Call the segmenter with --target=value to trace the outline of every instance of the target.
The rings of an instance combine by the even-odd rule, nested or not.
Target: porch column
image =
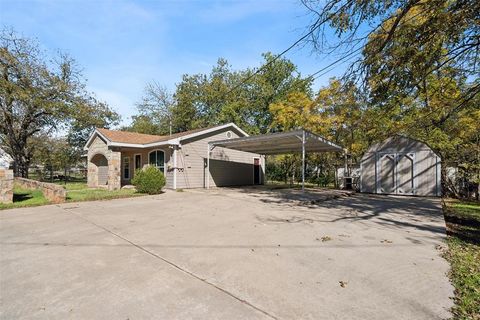
[[[119,151],[113,151],[113,149],[110,153],[110,156],[108,160],[108,189],[111,190],[117,190],[121,188],[121,152]]]

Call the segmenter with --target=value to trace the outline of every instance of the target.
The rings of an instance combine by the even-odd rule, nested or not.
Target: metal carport
[[[210,172],[210,153],[216,147],[222,147],[246,152],[250,152],[265,155],[274,155],[290,153],[302,153],[302,190],[304,190],[305,178],[305,158],[306,152],[339,152],[344,151],[344,149],[320,136],[304,129],[294,131],[266,134],[216,141],[208,142],[207,159],[207,172]],[[207,179],[207,188],[209,188],[209,179]]]

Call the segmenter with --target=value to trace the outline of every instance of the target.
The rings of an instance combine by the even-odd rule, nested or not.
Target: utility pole
[[[302,129],[302,192],[306,191],[305,190],[305,130]]]

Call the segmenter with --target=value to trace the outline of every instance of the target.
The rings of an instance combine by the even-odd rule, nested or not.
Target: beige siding
[[[197,137],[189,141],[183,141],[179,151],[177,159],[179,170],[177,178],[177,188],[200,188],[205,187],[206,181],[206,168],[207,146],[208,142],[227,139],[226,134],[230,129],[221,130],[213,133]],[[211,152],[210,171],[210,186],[247,185],[253,184],[253,162],[254,157],[261,158],[256,154],[221,148],[216,148]],[[232,130],[232,138],[239,137],[239,134]],[[264,172],[263,165],[264,162],[262,158],[262,172]]]

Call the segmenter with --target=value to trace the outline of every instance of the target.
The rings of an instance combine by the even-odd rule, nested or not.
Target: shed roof
[[[396,134],[380,142],[371,145],[366,152],[365,155],[366,157],[368,153],[379,152],[402,152],[425,151],[432,151],[432,149],[425,143],[419,140],[413,138],[398,134]]]
[[[291,153],[298,153],[302,152],[302,135],[305,134],[305,152],[336,152],[343,151],[343,148],[314,133],[302,129],[293,131],[267,134],[209,142],[210,145],[216,147],[222,147],[242,151],[268,155]]]

